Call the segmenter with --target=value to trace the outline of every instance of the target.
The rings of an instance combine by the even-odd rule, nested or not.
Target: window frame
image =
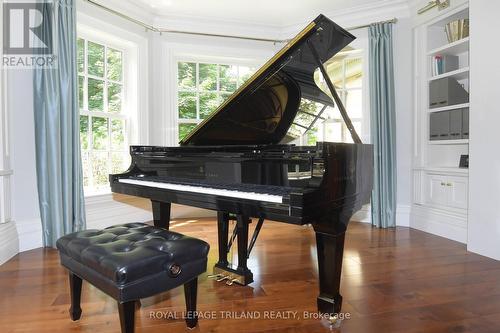
[[[125,88],[127,83],[125,72],[125,63],[127,59],[127,53],[125,47],[117,46],[89,37],[78,34],[77,40],[82,39],[84,42],[84,55],[83,72],[78,72],[78,83],[83,76],[83,106],[79,106],[79,117],[84,116],[88,118],[87,131],[87,149],[81,148],[82,160],[83,162],[83,154],[87,154],[88,180],[90,186],[84,187],[84,196],[90,196],[103,194],[111,192],[108,186],[95,187],[93,169],[93,158],[94,153],[107,153],[107,173],[112,174],[113,154],[123,154],[125,165],[128,157],[129,133],[130,116],[127,111],[127,97]],[[104,47],[103,77],[89,74],[88,67],[88,46],[89,42],[100,45]],[[103,82],[103,111],[97,111],[90,110],[88,103],[89,98],[88,93],[88,84],[89,78]],[[106,149],[94,149],[92,122],[93,118],[103,118],[107,120],[107,145]],[[110,49],[121,52],[121,81],[112,80],[108,78],[108,49]],[[121,87],[121,113],[109,112],[109,84],[119,84]],[[123,122],[123,133],[124,137],[123,150],[119,150],[113,149],[112,142],[112,123],[115,119]]]

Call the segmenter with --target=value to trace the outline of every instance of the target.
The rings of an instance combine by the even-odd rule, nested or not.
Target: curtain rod
[[[84,0],[84,1],[131,22],[140,26],[150,31],[160,33],[167,33],[184,34],[201,36],[216,37],[229,38],[247,40],[268,42],[277,43],[285,43],[289,41],[288,39],[281,40],[264,38],[243,36],[233,35],[219,34],[196,32],[185,31],[161,28],[156,27],[145,23],[111,8],[110,8],[92,0]],[[356,26],[347,28],[346,30],[350,31],[369,27],[371,24],[382,23],[396,23],[398,18],[394,18],[389,20],[376,22],[369,24]]]

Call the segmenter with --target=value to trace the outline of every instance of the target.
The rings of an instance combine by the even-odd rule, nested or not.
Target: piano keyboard
[[[118,182],[123,183],[137,185],[148,187],[179,191],[201,194],[207,194],[227,197],[244,199],[258,201],[277,203],[283,203],[283,195],[265,193],[253,192],[249,189],[248,191],[242,190],[231,190],[215,187],[211,187],[207,184],[202,184],[190,185],[157,181],[134,179],[119,179]]]

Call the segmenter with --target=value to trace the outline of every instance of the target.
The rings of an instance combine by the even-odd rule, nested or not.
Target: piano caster
[[[327,323],[330,329],[331,330],[340,328],[342,321],[341,317],[340,319],[337,313],[333,315],[330,315],[330,316],[326,318]]]

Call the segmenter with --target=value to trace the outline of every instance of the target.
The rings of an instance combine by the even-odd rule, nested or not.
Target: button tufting
[[[199,260],[207,257],[209,245],[202,241],[171,231],[139,223],[112,226],[103,230],[89,230],[66,235],[59,240],[57,245],[60,251],[85,266],[89,267],[119,284],[128,284],[156,274],[162,273],[171,278],[178,277],[181,273],[183,265],[196,261],[202,264]]]

